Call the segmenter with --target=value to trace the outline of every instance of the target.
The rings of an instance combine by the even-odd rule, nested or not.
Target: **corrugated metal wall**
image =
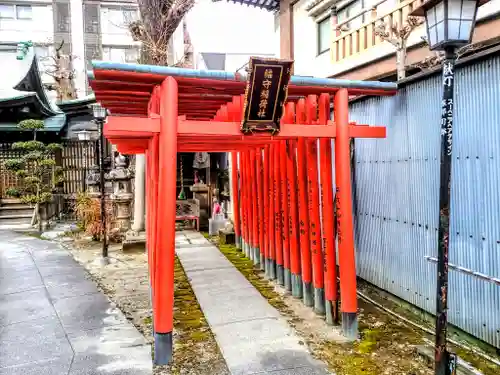
[[[358,273],[360,277],[432,313],[435,309],[436,264],[425,260],[425,256],[437,256],[437,240],[440,138],[441,77],[436,75],[402,88],[396,97],[371,98],[352,103],[350,119],[360,124],[387,125],[387,138],[382,140],[356,140],[355,169],[357,214],[356,231]],[[454,139],[453,145],[450,262],[494,277],[500,276],[500,56],[457,69],[456,76]],[[451,323],[500,349],[500,286],[450,269],[449,318]]]

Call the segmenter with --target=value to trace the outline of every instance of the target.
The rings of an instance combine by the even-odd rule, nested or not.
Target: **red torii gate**
[[[319,314],[326,314],[328,323],[333,324],[338,320],[338,303],[336,253],[336,236],[339,250],[340,286],[342,326],[346,336],[354,340],[357,335],[356,279],[349,147],[351,138],[385,138],[385,128],[349,123],[348,105],[349,95],[394,95],[397,85],[390,83],[292,77],[288,90],[288,99],[281,122],[280,132],[274,136],[267,133],[244,135],[240,129],[245,86],[245,78],[235,73],[104,62],[93,62],[93,72],[89,73],[89,79],[97,100],[111,112],[103,134],[124,154],[146,153],[147,163],[146,190],[147,214],[146,227],[149,269],[152,292],[156,364],[167,364],[172,356],[176,191],[176,156],[178,152],[231,152],[234,223],[237,242],[251,259],[264,270],[269,278],[275,279]],[[336,191],[334,200],[333,186],[331,138],[335,139],[335,171]],[[330,119],[332,101],[334,109],[334,121]],[[334,219],[334,204],[337,211],[337,223]]]

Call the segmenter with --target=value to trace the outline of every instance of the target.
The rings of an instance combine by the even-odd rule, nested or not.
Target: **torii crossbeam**
[[[231,152],[234,223],[238,246],[271,278],[276,280],[319,314],[325,314],[328,322],[334,325],[341,316],[344,333],[349,339],[357,336],[356,278],[349,147],[351,138],[385,138],[385,127],[349,123],[348,101],[350,95],[394,95],[397,87],[391,83],[337,80],[293,76],[288,87],[288,96],[279,133],[272,135],[265,133],[246,135],[240,131],[246,78],[235,73],[104,62],[93,62],[93,71],[89,73],[89,79],[97,100],[112,113],[105,127],[105,136],[124,154],[146,154],[147,162],[146,190],[147,212],[146,228],[148,256],[152,293],[155,346],[155,363],[168,364],[172,357],[176,192],[176,158],[178,152]],[[339,253],[341,314],[338,313],[336,245]],[[331,138],[335,140],[335,194],[333,188]],[[331,119],[332,104],[335,113]]]

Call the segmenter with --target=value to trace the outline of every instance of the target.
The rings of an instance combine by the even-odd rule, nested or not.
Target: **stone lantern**
[[[87,192],[90,198],[99,198],[101,194],[100,191],[100,182],[99,167],[94,165],[91,169],[89,174],[88,174],[86,178]]]
[[[116,210],[116,214],[114,219],[117,229],[124,232],[130,229],[131,221],[131,205],[133,198],[132,186],[131,185],[132,173],[125,167],[126,163],[125,157],[121,155],[115,158],[115,168],[110,171],[108,177],[112,184],[112,192],[110,198],[114,204]]]

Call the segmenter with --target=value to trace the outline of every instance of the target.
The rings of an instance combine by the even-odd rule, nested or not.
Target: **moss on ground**
[[[47,238],[42,237],[43,232],[33,231],[29,231],[31,232],[23,232],[22,234],[26,235],[27,236],[36,238],[40,240],[49,241]]]
[[[360,340],[354,343],[342,343],[331,341],[323,341],[315,345],[313,355],[327,363],[330,369],[335,371],[337,375],[379,375],[383,374],[398,375],[433,374],[426,361],[417,354],[415,346],[425,344],[425,339],[429,340],[429,335],[419,330],[401,323],[363,300],[357,300],[360,309],[359,320]],[[255,268],[252,261],[233,245],[227,244],[219,244],[218,237],[203,233],[204,237],[216,245],[220,250],[263,296],[268,299],[269,303],[285,315],[292,324],[302,321],[287,305],[282,295],[275,291],[273,284],[263,278],[263,272]],[[458,348],[452,348],[462,359],[470,363],[485,375],[496,375],[500,374],[498,366],[468,351]],[[409,311],[400,309],[396,310],[404,316]]]
[[[167,367],[170,374],[174,375],[184,373],[188,369],[190,374],[205,374],[211,368],[218,374],[227,374],[227,368],[211,331],[180,262],[176,256],[174,275],[175,280],[174,303],[174,360],[172,364]]]
[[[260,270],[254,267],[253,261],[249,259],[239,250],[232,244],[223,244],[225,245],[218,244],[218,248],[226,257],[268,301],[275,308],[283,313],[287,314],[291,313],[291,311],[284,301],[282,296],[276,292],[273,285],[262,277],[263,272]],[[214,242],[215,238],[211,238],[205,233],[205,237]]]
[[[404,326],[380,322],[380,318],[372,316],[372,312],[363,309],[364,303],[360,301],[361,310],[365,312],[359,324],[361,335],[360,341],[353,343],[342,343],[325,340],[314,344],[313,355],[322,360],[338,375],[379,375],[387,373],[391,375],[431,374],[431,370],[416,358],[412,344],[422,343],[422,339],[420,335],[411,329]],[[273,306],[289,318],[289,322],[296,323],[302,321],[288,306],[282,295],[275,291],[273,284],[263,278],[260,270],[255,268],[252,261],[233,245],[222,245],[218,243],[218,238],[202,234],[213,243],[217,245],[220,250],[233,264],[268,301]],[[406,343],[398,350],[398,354],[393,353],[396,343]],[[408,357],[415,360],[395,362],[401,360],[401,355]]]
[[[480,371],[485,375],[496,375],[500,374],[500,366],[499,366],[468,351],[460,348],[456,348],[456,353],[460,358],[474,366],[474,367]]]

